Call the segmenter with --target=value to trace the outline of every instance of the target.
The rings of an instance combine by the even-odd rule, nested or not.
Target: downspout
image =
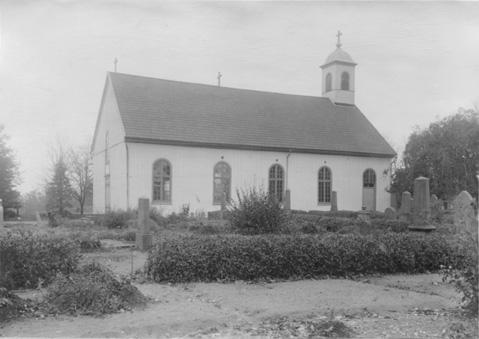
[[[289,158],[291,154],[291,149],[290,149],[287,154],[286,157],[286,167],[285,186],[285,194],[284,205],[285,209],[290,210],[291,208],[291,197],[289,189],[289,179],[288,181],[289,175]]]
[[[291,150],[289,150],[286,156],[286,168],[285,185],[285,190],[288,190],[289,188],[288,183],[289,185],[289,179],[288,181],[289,173],[289,158],[291,154]]]
[[[129,151],[128,144],[125,140],[126,154],[126,209],[129,210],[130,206],[129,207],[130,195],[129,176]]]

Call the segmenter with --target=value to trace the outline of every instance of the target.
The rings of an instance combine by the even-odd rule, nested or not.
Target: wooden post
[[[151,231],[149,227],[149,199],[145,198],[140,198],[138,204],[138,230],[136,236],[136,245],[139,250],[144,251],[148,250],[152,245],[152,236]]]

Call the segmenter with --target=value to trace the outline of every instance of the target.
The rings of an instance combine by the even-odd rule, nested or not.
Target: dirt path
[[[138,285],[140,290],[155,301],[142,310],[111,315],[100,318],[82,316],[18,320],[0,329],[0,334],[4,336],[41,337],[180,337],[184,336],[195,337],[241,337],[257,335],[274,336],[274,331],[281,331],[281,321],[289,323],[303,319],[316,320],[331,317],[341,320],[356,331],[358,337],[426,337],[439,336],[452,320],[449,310],[457,307],[457,296],[451,287],[443,284],[438,274],[409,276],[390,276],[366,279],[362,282],[347,280],[309,280],[263,284],[250,284],[242,282],[228,284],[208,283],[169,285],[148,283]],[[278,332],[278,336],[285,334]]]

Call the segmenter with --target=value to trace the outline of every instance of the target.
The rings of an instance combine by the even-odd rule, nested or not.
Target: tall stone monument
[[[331,211],[338,211],[337,198],[337,193],[336,191],[332,191],[331,194]]]
[[[414,188],[413,211],[413,223],[416,225],[426,225],[430,219],[431,214],[430,205],[430,200],[429,179],[425,177],[417,177],[414,182]]]
[[[152,245],[152,236],[150,228],[149,219],[149,199],[145,198],[140,198],[138,204],[138,230],[136,236],[136,245],[139,250],[144,251],[148,250]]]

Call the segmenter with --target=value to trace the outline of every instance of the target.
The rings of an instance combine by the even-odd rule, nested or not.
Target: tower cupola
[[[321,66],[322,70],[322,95],[331,99],[334,103],[338,103],[354,105],[355,77],[355,68],[356,64],[348,53],[341,48],[342,45],[340,40],[342,33],[338,30],[337,39],[336,50],[331,53],[327,58],[324,64]]]

